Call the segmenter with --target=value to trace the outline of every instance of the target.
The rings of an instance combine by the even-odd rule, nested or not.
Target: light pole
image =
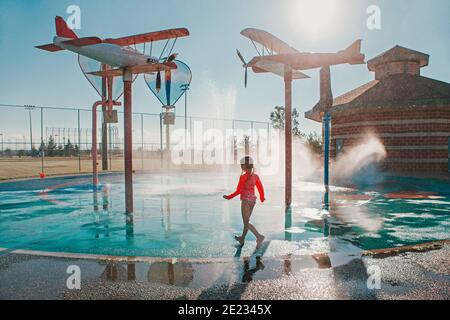
[[[4,147],[4,140],[3,142],[4,137],[3,133],[0,133],[1,139],[1,154],[3,157]]]
[[[29,116],[29,120],[30,138],[30,151],[31,153],[33,149],[33,145],[32,128],[32,122],[31,111],[35,109],[36,107],[32,105],[25,105],[25,109],[28,110]]]

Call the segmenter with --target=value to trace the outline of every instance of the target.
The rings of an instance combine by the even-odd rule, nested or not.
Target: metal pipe
[[[143,113],[141,113],[141,148],[142,166],[142,170],[144,170],[144,133],[143,129],[144,127],[143,125],[144,121],[143,117]]]
[[[160,116],[160,152],[161,164],[161,168],[165,167],[164,166],[163,151],[162,131],[163,130],[162,128],[163,124],[162,123],[162,119],[163,115],[161,111]]]
[[[98,183],[97,150],[97,108],[102,105],[105,101],[99,101],[95,102],[92,108],[92,148],[91,148],[93,172],[93,185],[94,191],[97,189]]]
[[[123,75],[124,91],[124,140],[125,174],[125,185],[126,207],[126,213],[133,213],[133,172],[132,149],[133,148],[132,141],[132,83],[133,77],[132,73],[130,69],[124,69]]]
[[[81,172],[81,143],[80,124],[80,109],[78,109],[77,112],[77,121],[78,139],[78,158],[79,168],[79,172]]]
[[[330,127],[331,117],[330,113],[326,112],[323,118],[324,132],[324,184],[326,192],[330,191],[329,190],[329,149]]]
[[[110,111],[108,107],[112,102],[112,96],[110,86],[111,84],[108,78],[102,76],[101,86],[102,100],[108,102],[108,106],[106,103],[102,106],[102,111],[103,117],[102,117],[101,140],[101,144],[102,148],[101,150],[102,166],[102,170],[104,171],[108,170],[108,128],[105,122],[105,113]],[[102,70],[107,70],[107,66],[104,64],[102,64],[101,67]],[[108,98],[108,92],[110,96]]]
[[[41,107],[40,119],[41,121],[41,157],[41,172],[44,173],[44,166],[45,148],[44,144],[43,129],[43,108]]]
[[[30,135],[30,152],[32,152],[33,148],[33,144],[32,127],[32,122],[31,111],[32,109],[30,108],[28,109],[29,113],[29,119]]]
[[[290,207],[292,200],[292,70],[289,66],[285,66],[284,78],[285,84],[285,201],[286,207]]]
[[[112,169],[112,129],[111,124],[108,124],[108,133],[109,137],[108,141],[109,145],[108,152],[109,150],[109,167],[111,171]]]
[[[169,167],[170,163],[169,164],[170,158],[170,127],[168,123],[166,123],[166,138],[165,136],[166,142],[166,155],[167,167]],[[167,112],[166,115],[167,117]]]

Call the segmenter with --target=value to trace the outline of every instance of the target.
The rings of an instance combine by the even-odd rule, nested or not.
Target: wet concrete
[[[200,299],[243,299],[247,300],[268,299],[439,299],[448,300],[450,296],[450,244],[444,244],[441,249],[422,252],[408,252],[386,257],[358,256],[341,259],[342,263],[334,264],[326,254],[310,256],[288,256],[281,258],[250,257],[231,259],[227,261],[181,261],[173,263],[167,261],[139,262],[131,260],[98,260],[78,258],[66,258],[48,257],[10,252],[0,255],[0,299]],[[68,277],[67,268],[71,265],[78,265],[81,271],[81,288],[69,290],[66,283]],[[380,289],[368,289],[367,282],[369,277],[378,267],[381,273]]]

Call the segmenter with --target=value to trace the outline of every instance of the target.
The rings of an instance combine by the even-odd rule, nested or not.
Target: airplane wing
[[[294,70],[305,70],[319,68],[325,66],[329,66],[343,64],[364,64],[365,55],[360,52],[361,46],[361,40],[357,40],[351,45],[345,49],[334,53],[308,53],[286,54],[271,55],[265,56],[260,56],[253,58],[249,65],[250,66],[258,66],[269,61],[289,66]]]
[[[111,38],[103,40],[102,42],[115,44],[121,46],[127,46],[150,42],[183,37],[190,35],[188,29],[184,28],[178,28],[176,29],[171,29],[153,32],[136,35],[119,38],[115,39],[111,39]]]
[[[297,53],[299,52],[296,49],[291,47],[283,41],[266,31],[253,28],[248,28],[241,31],[241,35],[245,36],[251,40],[260,44],[267,48],[269,50],[280,54]]]
[[[64,50],[64,49],[60,47],[55,45],[56,44],[48,44],[44,45],[36,46],[34,47],[36,48],[47,51],[51,52],[55,52]]]
[[[101,43],[103,42],[100,38],[96,37],[82,37],[84,38],[79,38],[71,40],[63,41],[62,43],[74,46],[80,47],[92,45]]]
[[[95,37],[83,37],[85,38],[80,38],[68,40],[61,43],[79,47],[92,45],[102,43],[102,39]],[[64,50],[64,49],[54,44],[48,44],[44,45],[36,46],[36,48],[47,51],[51,52],[55,52]]]
[[[171,70],[177,68],[176,64],[172,62],[167,62],[163,64],[161,63],[157,63],[147,64],[130,67],[130,69],[133,74],[150,73],[157,72],[165,70]],[[102,71],[92,72],[87,73],[95,76],[106,77],[117,77],[123,75],[123,68],[118,68],[116,69],[111,69]]]
[[[270,72],[278,75],[282,77],[284,77],[284,73],[285,65],[281,63],[265,59],[263,58],[265,57],[259,57],[257,58],[259,59],[254,62],[249,62],[252,67],[252,68],[255,73],[259,73]],[[294,70],[292,75],[293,79],[301,79],[310,78],[309,76],[299,71]]]

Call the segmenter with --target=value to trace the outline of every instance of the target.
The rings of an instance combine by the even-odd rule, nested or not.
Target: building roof
[[[332,113],[353,108],[365,108],[399,105],[397,106],[414,105],[430,105],[438,103],[443,103],[450,104],[450,84],[446,82],[436,80],[424,77],[417,74],[405,73],[392,74],[379,80],[374,80],[363,85],[335,98],[331,110]],[[389,50],[368,61],[368,66],[369,70],[374,71],[378,65],[396,61],[417,61],[420,67],[428,65],[429,55],[399,46],[396,46]],[[309,111],[304,114],[306,118],[321,122],[321,106],[319,102]]]
[[[371,71],[375,71],[376,67],[381,64],[398,61],[413,61],[418,62],[420,67],[427,66],[429,61],[429,55],[424,53],[396,45],[392,48],[388,50],[373,58],[367,62],[368,69]]]
[[[355,108],[365,108],[378,107],[389,104],[404,105],[446,103],[450,103],[450,84],[448,83],[416,75],[406,74],[398,74],[379,80],[374,80],[344,94],[334,99],[331,112],[341,111],[346,109]],[[319,102],[313,109],[305,113],[306,118],[317,121],[321,121],[320,117]]]

